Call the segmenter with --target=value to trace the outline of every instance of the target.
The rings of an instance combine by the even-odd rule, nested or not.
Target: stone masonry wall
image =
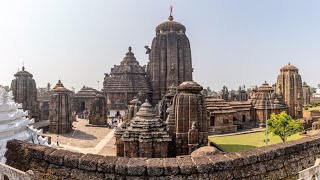
[[[8,150],[6,154],[7,164],[23,171],[32,170],[35,174],[37,179],[130,179],[220,179],[278,179],[282,178],[287,179],[297,179],[297,173],[302,170],[312,166],[320,153],[320,135],[298,140],[242,152],[236,153],[229,153],[212,156],[197,157],[183,156],[175,158],[150,159],[142,158],[131,158],[115,157],[76,153],[63,150],[59,150],[39,145],[30,144],[20,141],[15,140],[8,142],[7,146]]]

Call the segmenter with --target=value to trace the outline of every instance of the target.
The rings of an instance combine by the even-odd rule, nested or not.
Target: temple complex
[[[277,79],[277,89],[279,89],[285,101],[288,106],[288,113],[291,117],[295,119],[302,118],[303,102],[304,102],[303,98],[303,94],[302,81],[298,68],[297,68],[289,63],[289,64],[280,69],[280,74]]]
[[[134,157],[159,158],[168,157],[169,152],[169,144],[172,140],[167,131],[166,130],[166,126],[164,122],[156,116],[155,112],[151,105],[147,100],[141,107],[134,118],[130,122],[130,126],[126,127],[122,130],[117,130],[121,132],[122,136],[117,138],[116,142],[117,146],[117,156]]]
[[[24,66],[23,66],[21,71],[17,72],[14,76],[16,78],[12,80],[11,87],[12,93],[13,91],[14,101],[17,103],[21,103],[24,111],[28,111],[29,113],[29,117],[35,118],[37,122],[39,120],[38,116],[39,116],[38,108],[37,93],[37,89],[35,80],[33,79],[33,75],[27,71],[26,71]]]
[[[73,119],[71,109],[71,103],[70,94],[71,94],[70,90],[66,89],[59,79],[59,81],[58,82],[53,89],[50,100],[50,106],[49,119],[50,121],[49,130],[51,133],[60,134],[67,133],[71,131],[72,129],[72,125]]]
[[[255,90],[253,95],[249,101],[252,103],[254,111],[254,115],[255,119],[259,122],[260,127],[265,127],[266,118],[267,119],[269,119],[271,114],[273,113],[278,114],[282,112],[283,111],[287,111],[287,106],[283,99],[281,90],[279,89],[278,88],[278,92],[275,92],[273,88],[266,82],[264,82],[256,91]]]
[[[191,51],[189,39],[186,35],[186,30],[185,26],[178,22],[174,21],[172,14],[171,13],[167,21],[160,24],[156,27],[156,37],[153,39],[151,47],[146,46],[147,52],[149,55],[149,60],[147,68],[147,76],[152,88],[153,94],[153,104],[157,104],[167,92],[168,88],[171,86],[178,86],[183,82],[192,80],[192,71],[193,73],[192,64]]]
[[[50,97],[51,89],[47,87],[48,88],[38,88],[38,92],[37,99],[39,103],[39,120],[48,120],[49,118],[49,111]]]
[[[106,95],[108,103],[106,103],[111,105],[117,102],[123,102],[126,106],[135,96],[139,98],[140,101],[144,102],[146,98],[150,98],[151,94],[151,90],[146,78],[146,68],[139,65],[139,63],[136,59],[133,52],[131,47],[129,47],[128,51],[125,56],[123,60],[121,61],[120,65],[115,65],[111,70],[110,74],[105,74],[103,86],[103,90]],[[111,110],[113,109],[108,109]]]

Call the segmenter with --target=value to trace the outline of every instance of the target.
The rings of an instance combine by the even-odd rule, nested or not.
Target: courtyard
[[[115,155],[115,147],[114,143],[115,141],[113,135],[115,130],[110,128],[104,127],[97,127],[89,126],[89,121],[84,119],[77,119],[77,121],[73,123],[73,130],[69,133],[59,135],[59,146],[56,145],[57,139],[57,134],[45,133],[45,135],[51,137],[52,145],[54,148],[70,150],[71,151],[83,153],[87,154],[88,153],[104,155]]]

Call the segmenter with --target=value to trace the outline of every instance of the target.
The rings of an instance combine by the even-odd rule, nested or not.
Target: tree
[[[284,111],[279,114],[271,114],[271,118],[268,120],[267,121],[268,131],[273,133],[275,135],[279,136],[283,142],[285,142],[289,136],[290,136],[302,131],[303,129],[303,127],[300,121],[292,119],[292,117],[285,112]]]

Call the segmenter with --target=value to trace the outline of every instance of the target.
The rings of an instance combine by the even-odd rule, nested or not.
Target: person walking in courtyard
[[[58,147],[59,145],[59,136],[57,134],[57,138],[56,141]]]

